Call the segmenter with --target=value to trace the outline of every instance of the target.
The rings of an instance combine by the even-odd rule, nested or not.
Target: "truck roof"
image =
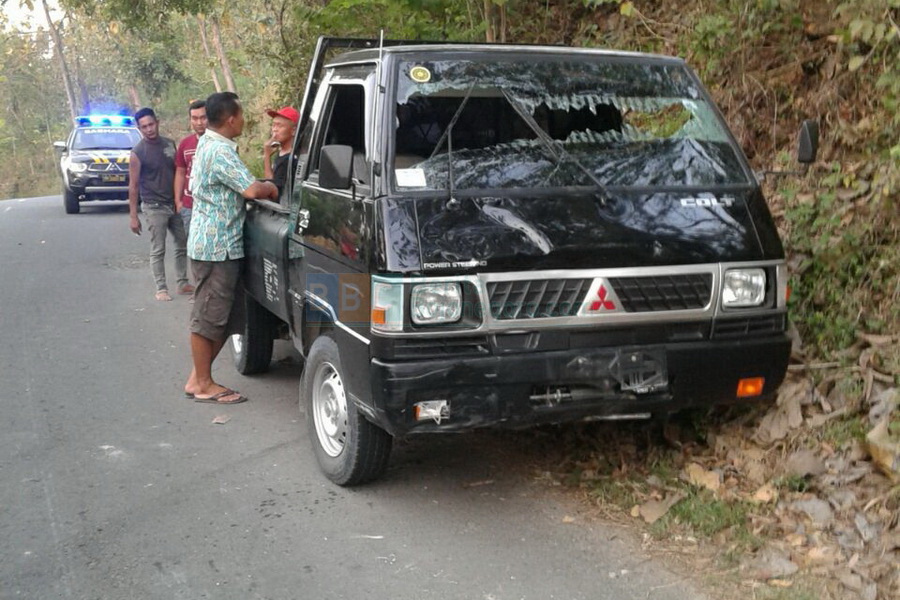
[[[391,55],[414,53],[478,53],[487,55],[492,54],[529,54],[591,56],[600,56],[614,58],[642,59],[651,62],[670,62],[674,64],[685,64],[682,58],[658,54],[591,48],[581,48],[562,46],[476,43],[439,43],[414,43],[399,45],[385,46],[381,49],[369,48],[347,52],[334,57],[328,61],[327,66],[349,63],[378,61],[380,53],[383,57]]]

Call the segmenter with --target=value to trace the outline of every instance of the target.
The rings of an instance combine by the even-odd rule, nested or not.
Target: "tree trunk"
[[[132,105],[135,111],[141,108],[141,103],[139,94],[137,89],[134,84],[129,84],[128,91],[131,98]]]
[[[212,35],[212,40],[225,80],[226,86],[228,91],[236,93],[237,92],[229,63],[222,46],[221,39],[220,30],[217,17],[215,15],[211,17]]]
[[[486,42],[491,43],[496,41],[494,33],[493,20],[493,5],[492,0],[484,0],[483,4],[484,8],[484,16],[485,28]]]
[[[65,60],[63,47],[61,37],[51,18],[47,0],[42,0],[43,7],[50,34],[53,41],[54,49],[62,74],[65,89],[72,119],[74,120],[78,114],[74,90],[70,74]]]
[[[210,50],[207,39],[205,27],[206,27],[205,19],[201,16],[197,15],[197,19],[199,27],[199,31],[203,49],[208,63],[210,64],[210,71],[216,92],[221,92],[222,89]]]
[[[82,110],[86,113],[90,114],[90,97],[86,83],[82,75],[80,67],[80,62],[77,55],[75,56],[73,62],[73,67],[74,77],[77,84],[80,96]]]
[[[483,0],[486,42],[491,43],[501,42],[506,43],[507,15],[506,3],[496,3],[495,0]]]

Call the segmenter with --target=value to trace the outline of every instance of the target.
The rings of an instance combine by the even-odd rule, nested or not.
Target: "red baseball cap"
[[[296,125],[298,124],[299,120],[299,112],[294,108],[290,106],[282,108],[278,110],[270,109],[266,111],[270,117],[274,117],[279,116],[287,119],[291,121]]]

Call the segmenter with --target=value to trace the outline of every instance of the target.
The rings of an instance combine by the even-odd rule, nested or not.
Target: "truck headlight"
[[[411,293],[411,315],[413,323],[421,325],[428,325],[457,322],[460,318],[462,311],[462,293],[459,283],[438,283],[420,284],[413,287]]]
[[[87,163],[79,162],[70,162],[67,166],[68,170],[73,173],[78,173],[86,171],[88,167]]]
[[[765,299],[766,283],[766,278],[764,270],[760,268],[745,268],[743,269],[730,269],[725,271],[722,292],[722,305],[727,308],[750,307],[761,305]]]

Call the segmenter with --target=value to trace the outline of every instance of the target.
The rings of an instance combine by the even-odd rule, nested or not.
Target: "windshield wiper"
[[[556,166],[558,170],[560,160],[565,160],[575,165],[591,180],[598,192],[598,199],[604,206],[609,199],[609,194],[604,183],[588,168],[583,165],[579,160],[565,149],[564,142],[557,145],[555,140],[539,125],[530,112],[511,95],[507,89],[500,88],[500,91],[516,112],[521,117],[537,136],[557,162]]]
[[[454,196],[453,166],[452,155],[452,130],[458,120],[470,97],[477,81],[473,81],[466,94],[450,121],[447,127],[436,144],[434,149],[429,157],[429,159],[434,157],[443,145],[445,139],[447,140],[448,148],[447,156],[448,160],[448,201],[445,208],[451,209],[455,209],[459,207],[459,202]]]

